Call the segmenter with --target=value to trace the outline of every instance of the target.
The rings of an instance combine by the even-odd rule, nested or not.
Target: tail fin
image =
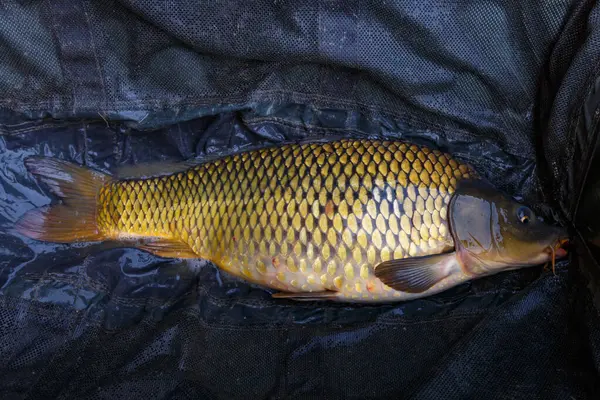
[[[63,204],[47,206],[29,211],[16,224],[17,231],[27,237],[48,242],[67,243],[82,241],[101,241],[103,237],[98,228],[96,216],[97,210],[97,196],[100,189],[109,179],[108,175],[58,159],[34,156],[25,159],[25,165],[29,172],[38,177],[40,181],[48,185],[52,193],[60,197]]]

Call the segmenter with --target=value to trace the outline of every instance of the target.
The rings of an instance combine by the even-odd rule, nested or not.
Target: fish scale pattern
[[[438,253],[453,245],[446,218],[448,204],[458,179],[474,176],[474,171],[469,166],[458,163],[447,154],[402,142],[358,140],[341,140],[336,142],[294,144],[240,153],[193,167],[186,171],[155,178],[111,182],[100,192],[98,220],[101,230],[113,236],[135,235],[169,239],[185,243],[200,257],[209,259],[225,270],[244,279],[276,289],[288,291],[314,291],[333,290],[348,298],[374,300],[397,296],[397,292],[381,283],[373,274],[374,266],[385,260]]]

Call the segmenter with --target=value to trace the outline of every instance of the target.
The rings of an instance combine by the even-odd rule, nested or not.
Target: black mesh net
[[[0,69],[0,222],[0,393],[2,398],[331,398],[528,398],[597,398],[599,389],[600,323],[594,301],[594,234],[600,230],[593,217],[595,186],[584,185],[598,174],[590,173],[598,130],[599,7],[593,2],[524,3],[520,1],[478,2],[254,1],[174,2],[57,0],[1,3],[0,38],[4,50]],[[166,260],[138,250],[105,244],[57,245],[26,240],[12,231],[13,223],[26,211],[55,199],[25,171],[23,158],[33,153],[54,156],[102,169],[143,162],[222,154],[299,139],[343,136],[401,138],[452,152],[501,188],[525,199],[548,219],[574,220],[592,252],[582,251],[559,265],[556,276],[540,267],[508,272],[471,282],[432,297],[399,304],[363,305],[274,301],[266,291],[226,275],[202,260]]]

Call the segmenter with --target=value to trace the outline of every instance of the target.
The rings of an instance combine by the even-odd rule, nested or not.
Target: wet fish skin
[[[248,281],[286,292],[335,292],[338,300],[363,301],[401,300],[417,296],[396,290],[384,284],[373,273],[374,267],[385,260],[442,253],[454,247],[447,223],[447,208],[457,180],[477,176],[470,167],[439,151],[402,142],[359,140],[341,140],[330,143],[291,144],[242,153],[205,163],[184,171],[161,177],[109,181],[101,188],[98,198],[97,228],[105,238],[152,237],[164,241],[164,246],[145,248],[160,255],[207,258],[226,271]],[[435,289],[452,286],[455,282],[449,281]]]
[[[17,223],[17,232],[34,239],[64,243],[87,241],[118,240],[164,257],[206,258],[237,277],[281,291],[273,297],[300,300],[328,300],[366,302],[405,300],[434,294],[466,281],[507,270],[545,263],[567,255],[562,245],[569,239],[566,230],[545,223],[529,208],[479,178],[470,167],[441,152],[397,141],[341,140],[328,143],[291,144],[242,153],[207,162],[162,176],[122,180],[54,158],[32,157],[25,160],[26,168],[49,187],[64,203],[28,211]]]

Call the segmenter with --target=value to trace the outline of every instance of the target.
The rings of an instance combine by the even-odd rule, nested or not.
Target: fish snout
[[[570,242],[571,241],[567,238],[563,238],[558,240],[554,247],[556,258],[561,258],[565,257],[568,253],[568,249]]]

